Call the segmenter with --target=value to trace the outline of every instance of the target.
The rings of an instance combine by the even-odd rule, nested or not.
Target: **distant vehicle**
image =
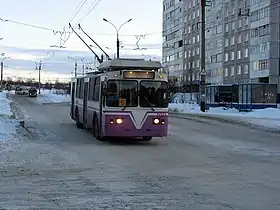
[[[29,93],[29,89],[28,89],[24,87],[17,86],[15,89],[15,94],[18,95],[28,95]]]
[[[29,97],[37,97],[37,89],[35,87],[31,87],[30,89],[29,87]]]
[[[168,124],[168,116],[167,75],[158,71],[162,68],[160,61],[146,61],[143,59],[114,59],[100,64],[98,68],[99,72],[89,73],[85,76],[72,78],[71,85],[71,110],[70,114],[72,119],[75,120],[78,128],[85,128],[92,129],[94,135],[98,140],[102,140],[106,137],[132,137],[140,138],[145,141],[149,141],[154,137],[163,137],[167,136]]]

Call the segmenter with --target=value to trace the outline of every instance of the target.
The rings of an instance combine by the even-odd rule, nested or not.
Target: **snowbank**
[[[17,123],[15,119],[11,119],[13,114],[10,107],[10,102],[12,102],[8,99],[7,98],[6,91],[2,91],[4,92],[0,92],[0,152],[1,152],[3,148],[5,143],[4,144],[5,141],[10,139],[13,133],[15,133],[16,129],[16,125]]]
[[[38,97],[36,99],[37,102],[41,104],[52,103],[61,103],[70,102],[70,95],[62,94],[56,94],[52,91],[54,90],[41,90],[41,94],[39,95],[38,93]]]
[[[4,115],[5,116],[11,116],[12,114],[12,113],[10,106],[10,102],[12,102],[8,99],[7,98],[7,92],[5,91],[1,92],[0,93],[0,116]]]
[[[280,130],[280,109],[273,108],[269,108],[257,110],[253,110],[252,112],[240,112],[236,109],[232,108],[225,108],[221,107],[215,108],[211,108],[206,112],[205,113],[200,111],[200,109],[199,105],[195,104],[177,103],[173,103],[169,104],[169,112],[178,113],[182,113],[195,114],[213,116],[217,116],[221,117],[224,116],[230,119],[230,117],[234,118],[235,120],[237,119],[240,121],[247,122],[253,125],[260,125],[269,128],[275,128]]]

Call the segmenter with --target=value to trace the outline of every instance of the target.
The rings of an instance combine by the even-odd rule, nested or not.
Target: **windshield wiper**
[[[148,100],[146,96],[144,96],[144,98],[149,105],[153,112],[154,110],[155,112],[155,110],[152,105],[150,101]]]

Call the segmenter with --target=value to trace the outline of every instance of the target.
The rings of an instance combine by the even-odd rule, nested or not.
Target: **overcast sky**
[[[126,57],[132,55],[137,58],[145,54],[144,58],[160,59],[162,38],[161,34],[162,30],[162,0],[71,0],[50,0],[46,1],[30,0],[10,0],[1,2],[1,11],[0,18],[7,21],[0,21],[0,39],[0,53],[4,53],[11,58],[4,61],[5,67],[4,77],[11,76],[31,76],[36,77],[35,62],[42,60],[44,61],[43,69],[42,73],[44,77],[65,77],[69,77],[74,65],[72,60],[66,57],[71,56],[77,59],[85,57],[84,61],[91,62],[93,57],[85,45],[72,33],[69,39],[69,32],[71,32],[68,26],[69,21],[75,28],[79,22],[85,31],[104,48],[111,55],[116,52],[116,33],[114,27],[101,19],[106,18],[118,27],[132,17],[132,21],[123,26],[120,32],[120,39],[122,43],[121,55]],[[150,50],[135,50],[137,38],[143,34],[147,34],[139,42],[139,48],[147,48]],[[48,47],[52,45],[61,45],[62,43],[66,48],[62,51]],[[42,29],[14,23],[12,21],[29,24],[46,28]],[[93,44],[90,40],[83,36],[89,44]],[[77,14],[77,10],[82,3],[83,6]],[[65,32],[62,36],[56,31]],[[68,40],[65,44],[63,40]],[[97,48],[93,48],[98,52]]]

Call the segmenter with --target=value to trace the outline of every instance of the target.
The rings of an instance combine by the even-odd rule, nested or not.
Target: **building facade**
[[[271,83],[278,84],[278,92],[280,92],[280,81],[279,77],[280,73],[280,38],[279,34],[280,22],[280,0],[211,0],[206,10],[206,30],[205,34],[206,40],[206,59],[207,83],[216,84],[255,83]],[[201,13],[200,0],[164,0],[163,5],[163,63],[171,78],[176,78],[177,84],[182,86],[198,82],[200,69],[200,27],[202,23],[200,15]]]

